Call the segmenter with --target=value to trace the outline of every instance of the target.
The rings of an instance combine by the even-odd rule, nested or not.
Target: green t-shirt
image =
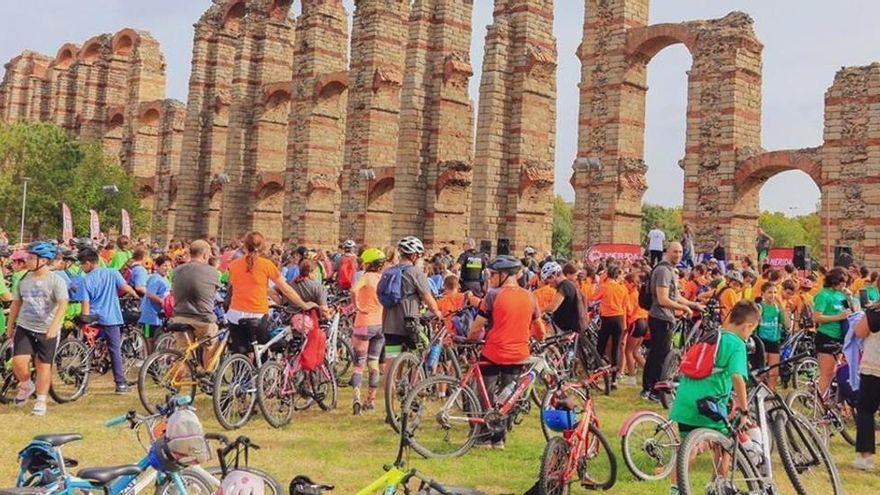
[[[132,257],[132,252],[127,250],[116,250],[113,255],[110,262],[109,267],[113,269],[118,270],[122,269],[125,265]]]
[[[2,272],[0,272],[0,297],[10,293],[10,291],[3,276]],[[6,320],[5,313],[0,309],[0,336],[5,335],[6,329]]]
[[[779,342],[781,339],[781,330],[783,326],[784,313],[780,311],[778,306],[769,304],[762,304],[762,317],[757,332],[758,337],[767,342]]]
[[[873,304],[880,301],[880,289],[873,285],[868,285],[870,286],[865,287],[869,302]]]
[[[818,313],[827,316],[835,316],[841,314],[845,309],[847,298],[846,293],[832,289],[824,288],[815,295],[813,302],[814,310]],[[843,334],[840,321],[834,321],[821,324],[818,327],[818,332],[837,340],[843,340]]]
[[[21,280],[27,272],[27,270],[21,270],[12,274],[10,288],[12,293],[16,293],[15,292]]]
[[[719,340],[715,364],[715,371],[708,377],[701,379],[692,379],[681,375],[679,386],[674,403],[669,415],[670,419],[684,425],[695,427],[705,427],[724,432],[724,423],[714,421],[700,414],[696,404],[698,400],[708,397],[714,397],[721,408],[723,414],[727,416],[727,406],[733,389],[732,376],[739,375],[745,379],[748,375],[747,346],[745,342],[736,334],[723,329]]]

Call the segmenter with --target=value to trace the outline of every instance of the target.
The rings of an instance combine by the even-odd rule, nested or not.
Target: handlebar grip
[[[104,423],[105,427],[112,427],[125,423],[127,420],[127,415],[122,415],[115,418],[108,420]]]
[[[453,495],[452,492],[448,491],[445,487],[436,482],[432,480],[427,481],[428,486],[442,495]]]
[[[187,395],[182,395],[184,396],[179,396],[175,397],[173,401],[175,405],[180,406],[186,406],[191,404],[192,402],[192,397]]]

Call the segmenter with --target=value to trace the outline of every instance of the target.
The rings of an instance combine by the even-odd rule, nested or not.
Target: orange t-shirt
[[[595,296],[597,288],[595,282],[591,279],[587,279],[582,282],[580,289],[583,294],[587,304],[590,304],[593,300]]]
[[[699,286],[696,281],[692,280],[688,280],[684,285],[684,294],[687,299],[692,301],[696,299],[697,294]]]
[[[715,295],[717,295],[720,308],[720,315],[723,322],[730,313],[733,308],[743,298],[743,294],[731,288],[723,287],[716,290]]]
[[[629,292],[629,305],[627,317],[627,322],[633,322],[642,319],[648,319],[648,311],[642,308],[638,303],[639,295],[639,291],[635,289]]]
[[[483,356],[495,364],[520,364],[530,356],[529,340],[532,321],[538,317],[537,307],[532,294],[520,287],[507,287],[490,290],[480,305],[480,312],[491,315],[492,321],[492,326],[487,333],[482,351]]]
[[[362,275],[351,289],[355,296],[355,301],[357,309],[354,325],[357,327],[364,327],[382,325],[383,309],[378,299],[377,290],[381,274],[376,272],[367,272]]]
[[[617,316],[624,316],[628,313],[629,299],[629,293],[625,286],[619,281],[608,279],[600,285],[595,295],[597,299],[601,299],[599,310],[600,316],[606,317]]]
[[[533,292],[539,311],[544,312],[550,305],[554,299],[558,291],[553,287],[549,285],[544,285]]]
[[[447,329],[451,335],[456,335],[456,330],[453,324],[453,314],[463,308],[465,303],[465,298],[464,294],[459,292],[454,294],[450,293],[445,295],[437,301],[438,306],[446,324]]]
[[[229,268],[230,285],[233,290],[230,309],[247,313],[264,314],[268,313],[269,308],[268,301],[268,288],[270,280],[274,281],[281,278],[279,268],[270,260],[263,257],[256,257],[252,270],[248,271],[247,256],[241,257],[230,263]]]

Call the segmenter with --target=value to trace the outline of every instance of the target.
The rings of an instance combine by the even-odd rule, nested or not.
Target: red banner
[[[775,268],[781,268],[793,262],[794,252],[794,248],[774,248],[769,250],[768,256],[765,261]]]
[[[589,262],[596,263],[609,256],[619,260],[632,260],[644,257],[642,247],[636,244],[612,244],[596,244],[589,249],[586,257]]]
[[[90,219],[90,237],[93,239],[99,239],[100,235],[100,224],[98,215],[96,211],[89,209]]]
[[[63,203],[62,206],[62,238],[64,242],[68,242],[69,240],[73,238],[73,231],[72,216],[68,206]]]
[[[131,236],[130,218],[128,213],[125,209],[121,209],[121,234],[130,238]]]

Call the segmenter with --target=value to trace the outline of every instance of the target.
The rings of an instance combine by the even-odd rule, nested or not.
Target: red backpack
[[[721,332],[717,330],[709,330],[704,332],[700,339],[687,350],[680,365],[680,372],[682,375],[692,379],[701,379],[709,377],[715,369],[715,362],[721,337]]]
[[[357,270],[357,262],[354,256],[344,255],[341,260],[337,276],[337,284],[341,289],[348,290],[353,286],[355,274]]]
[[[314,322],[308,335],[306,344],[300,355],[300,365],[303,370],[310,371],[319,367],[325,362],[326,346],[326,342],[327,338],[325,333],[317,322],[317,317],[314,309],[311,313]]]

